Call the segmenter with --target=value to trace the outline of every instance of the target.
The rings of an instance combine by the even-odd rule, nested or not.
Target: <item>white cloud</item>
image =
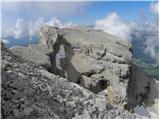
[[[61,20],[59,20],[55,17],[53,17],[49,20],[51,21],[49,21],[45,24],[49,26],[62,27],[62,25],[60,21]]]
[[[147,55],[148,54],[158,62],[158,55],[159,57],[157,47],[159,47],[156,40],[157,39],[159,38],[153,38],[155,37],[151,38],[153,37],[148,37],[150,38],[146,40],[144,44],[146,45],[146,49],[145,47],[144,51]]]
[[[158,2],[155,2],[150,5],[150,10],[153,14],[158,15],[159,11],[159,6]]]
[[[142,41],[144,38],[144,44],[145,46],[144,53],[148,54],[154,59],[158,62],[159,57],[158,59],[159,54],[158,50],[159,46],[159,39],[158,35],[159,37],[158,33],[159,34],[158,26],[156,23],[155,25],[156,21],[155,23],[151,23],[146,25],[147,26],[140,26],[144,28],[139,32],[143,33],[141,36]],[[145,38],[144,36],[145,34]]]
[[[19,0],[13,2],[11,1],[6,1],[8,2],[3,1],[1,2],[2,6],[2,10],[1,8],[2,14],[2,37],[12,36],[13,37],[16,39],[18,39],[27,36],[32,36],[36,34],[40,26],[44,25],[48,25],[62,27],[66,26],[67,27],[71,27],[72,25],[71,21],[70,23],[62,24],[56,17],[65,19],[65,17],[68,17],[76,15],[80,15],[84,14],[85,8],[88,4],[88,2],[70,2],[46,1],[24,1],[26,2]],[[44,20],[48,19],[47,20],[47,21]]]
[[[15,29],[14,27],[12,32],[14,33],[12,33],[15,39],[19,39],[19,38],[23,37],[24,34],[26,34],[25,31],[26,28],[24,23],[23,19],[19,19],[21,18],[17,19],[17,21],[15,27]]]
[[[17,18],[22,18],[26,20],[27,17],[27,20],[35,20],[41,17],[50,17],[55,16],[59,18],[62,17],[62,18],[70,16],[79,15],[83,15],[85,12],[86,5],[87,7],[89,3],[87,2],[70,2],[46,1],[19,1],[21,0],[14,2],[8,2],[2,1],[2,14],[3,24],[13,24]],[[14,22],[12,22],[13,20]]]
[[[148,24],[141,26],[143,33],[144,31],[147,35],[145,36],[147,36],[144,43],[146,46],[146,48],[144,50],[145,53],[150,55],[151,57],[157,61],[158,64],[159,60],[159,24],[158,20],[159,12],[159,3],[157,2],[153,2],[150,6],[150,10],[155,18],[152,20],[154,21],[148,22]]]
[[[45,25],[58,27],[61,28],[72,28],[77,26],[77,24],[73,24],[72,22],[69,22],[62,24],[60,20],[55,17],[52,17],[48,22],[44,23]]]
[[[142,45],[142,46],[141,46],[144,53],[148,55],[152,58],[157,61],[158,64],[159,54],[159,49],[158,51],[159,47],[159,26],[158,22],[155,21],[157,21],[157,17],[154,17],[156,18],[151,21],[146,18],[144,19],[146,20],[140,20],[140,22],[138,23],[136,23],[136,27],[133,30],[133,31],[132,35],[134,36],[134,40],[138,41],[138,43]],[[153,15],[155,15],[154,13]],[[139,46],[141,45],[137,45]],[[144,45],[144,47],[143,49],[143,47]]]
[[[120,37],[125,39],[132,40],[134,35],[134,40],[140,41],[138,42],[143,44],[140,45],[146,46],[142,49],[145,54],[149,55],[158,62],[159,54],[158,50],[159,46],[159,37],[158,39],[159,29],[158,31],[159,25],[157,21],[157,17],[152,21],[149,21],[145,15],[143,17],[139,18],[141,20],[138,22],[132,22],[128,23],[122,20],[119,15],[115,12],[113,12],[109,14],[104,18],[99,20],[98,19],[95,23],[95,28],[98,29],[104,30],[106,32]],[[158,3],[154,3],[153,5],[152,3],[150,9],[154,12],[152,12],[154,16],[157,16],[158,11],[158,7],[157,9]]]
[[[15,24],[15,26],[11,27],[8,29],[3,30],[2,36],[3,38],[12,37],[16,39],[21,39],[25,37],[29,37],[29,40],[31,40],[33,36],[39,35],[38,34],[38,32],[40,28],[41,27],[45,25],[47,26],[51,26],[63,28],[72,28],[78,25],[74,24],[71,23],[73,22],[70,22],[62,24],[60,20],[55,17],[53,17],[48,21],[47,21],[42,17],[40,17],[37,21],[33,22],[25,23],[23,19],[22,18],[18,18]]]
[[[3,30],[2,37],[6,36],[4,37],[10,37],[11,36],[15,38],[15,39],[19,39],[23,37],[24,37],[24,36],[26,33],[27,29],[25,24],[23,20],[24,19],[18,18],[15,24],[16,25],[7,29],[6,28],[4,32]]]
[[[120,18],[116,12],[113,12],[109,14],[104,18],[99,20],[98,19],[95,23],[95,28],[98,29],[104,30],[106,32],[120,37],[125,39],[129,39],[130,41],[131,37],[130,38],[131,30],[131,24],[129,24],[124,21]]]

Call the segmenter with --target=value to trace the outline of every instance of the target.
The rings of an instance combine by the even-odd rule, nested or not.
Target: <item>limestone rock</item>
[[[115,118],[119,116],[121,118],[127,118],[140,117],[133,113],[126,111],[121,111],[111,105],[106,101],[105,97],[101,95],[97,95],[75,83],[70,82],[63,78],[54,74],[50,73],[41,67],[33,63],[34,62],[27,61],[13,54],[7,49],[2,49],[2,66],[6,66],[2,68],[1,67],[2,77],[1,106],[2,118],[13,118],[11,119],[18,118],[20,119],[25,118],[40,118],[38,119],[47,118],[49,119],[52,118],[58,119],[63,118],[96,118],[94,119],[101,118]],[[7,65],[9,62],[10,66]]]
[[[13,54],[20,56],[26,60],[30,61],[38,65],[44,66],[44,67],[48,69],[49,68],[51,68],[51,63],[49,55],[49,53],[48,49],[44,47],[40,47],[39,45],[29,45],[28,47],[16,46],[15,46],[9,49],[13,52],[11,53],[15,53]]]
[[[41,30],[40,33],[40,37],[43,33],[43,44],[47,44],[48,46],[47,40],[52,40],[53,46],[53,50],[55,50],[58,52],[53,52],[52,61],[53,69],[54,67],[53,74],[55,70],[56,71],[55,73],[67,78],[68,80],[72,82],[79,83],[80,85],[92,90],[93,86],[93,85],[97,86],[98,80],[97,76],[102,77],[108,81],[110,81],[111,85],[117,88],[116,90],[112,91],[118,99],[122,99],[122,101],[124,101],[126,96],[126,91],[129,79],[129,70],[131,59],[132,54],[130,50],[131,50],[131,44],[128,42],[120,39],[116,37],[101,31],[92,30],[77,28],[65,28],[59,29],[61,28],[45,27],[47,28]],[[60,51],[60,46],[64,45],[64,57],[58,60],[61,62],[57,62],[55,59],[56,54]],[[106,70],[110,71],[109,76],[108,74],[104,74],[104,71],[108,71]],[[100,85],[99,87],[95,87],[94,90],[93,91],[99,91],[95,89],[102,87]],[[57,64],[58,63],[61,67],[57,68],[55,64]],[[58,36],[56,40],[53,40],[54,36]],[[105,84],[106,88],[102,89],[106,89],[108,87]],[[59,69],[59,68],[63,68],[64,69]],[[55,33],[54,35],[52,34]]]
[[[134,108],[138,105],[146,105],[145,108],[157,114],[158,94],[158,83],[148,77],[145,73],[132,63],[132,47],[130,43],[115,36],[109,34],[102,31],[76,27],[77,28],[57,28],[49,26],[45,26],[41,28],[39,33],[40,37],[40,41],[38,45],[30,45],[27,47],[21,47],[17,46],[10,49],[10,50],[2,46],[2,63],[1,67],[2,71],[2,108],[3,118],[138,118],[144,118],[134,113]]]
[[[45,47],[51,50],[52,50],[52,45],[56,42],[58,35],[56,32],[57,32],[55,27],[48,27],[50,26],[46,27],[44,26],[43,28],[42,26],[39,32],[40,40],[39,44],[41,44],[39,45]],[[43,32],[44,31],[46,32]]]
[[[132,106],[136,106],[138,104],[143,104],[150,113],[151,114],[151,118],[158,118],[159,113],[158,115],[159,103],[159,95],[158,97],[159,91],[159,83],[158,81],[153,79],[146,75],[146,74],[142,69],[138,67],[134,64],[132,64],[131,67],[131,72],[130,79],[128,87],[128,99],[130,103]]]

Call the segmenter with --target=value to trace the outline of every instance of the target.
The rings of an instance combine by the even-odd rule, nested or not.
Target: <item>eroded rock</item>
[[[12,119],[17,118],[21,119],[24,118],[33,119],[37,118],[42,119],[42,118],[55,119],[66,118],[64,119],[71,118],[96,118],[94,119],[101,118],[105,119],[108,118],[115,118],[119,116],[121,118],[126,118],[141,117],[133,113],[129,113],[128,111],[121,111],[116,108],[107,102],[104,96],[100,95],[97,95],[73,82],[70,82],[66,79],[51,73],[45,70],[44,68],[37,65],[32,62],[23,59],[13,54],[7,49],[2,49],[2,66],[6,66],[6,64],[10,63],[12,67],[9,69],[4,69],[5,67],[1,68],[2,83],[1,100],[1,112],[2,118],[8,118]]]
[[[51,57],[53,70],[52,73],[57,74],[63,77],[66,77],[69,81],[77,83],[93,91],[99,91],[98,89],[104,90],[98,81],[97,76],[102,77],[110,82],[112,86],[118,86],[116,90],[112,91],[118,99],[124,100],[126,96],[126,86],[128,85],[129,77],[129,70],[132,53],[130,51],[131,46],[129,42],[125,41],[122,41],[111,35],[100,31],[93,30],[89,31],[85,29],[80,29],[76,28],[74,29],[66,28],[62,29],[50,27],[46,27],[45,29],[41,29],[40,34],[44,36],[41,39],[40,45],[48,44],[47,41],[52,39],[53,49],[53,53]],[[59,51],[61,51],[61,54],[63,57],[57,61],[57,56],[59,55]],[[107,74],[104,75],[104,71],[108,70],[110,71],[109,75]],[[54,36],[58,39],[53,40]],[[62,45],[63,47],[63,53],[61,50]],[[108,85],[103,85],[107,88]],[[107,92],[108,97],[110,97]],[[56,35],[53,35],[54,32]],[[66,54],[62,55],[64,53]]]
[[[25,83],[25,87],[31,84],[32,88],[25,88],[23,90],[25,95],[36,94],[35,98],[27,99],[28,104],[23,106],[27,107],[26,113],[28,118],[101,118],[119,118],[134,118],[138,116],[129,112],[129,111],[133,111],[133,107],[143,103],[149,106],[148,108],[152,111],[157,111],[156,105],[158,104],[157,99],[158,89],[153,87],[155,82],[149,80],[151,79],[135,66],[131,64],[132,54],[132,48],[130,43],[119,38],[106,33],[102,31],[86,29],[87,28],[58,28],[47,26],[43,26],[40,31],[40,41],[38,45],[31,45],[27,47],[15,47],[10,49],[14,54],[21,57],[16,57],[4,48],[2,66],[4,79],[9,78],[15,79],[16,78],[26,80],[30,79],[30,81]],[[3,111],[5,117],[23,118],[23,110],[19,110],[12,108],[14,114],[8,114],[9,110]],[[11,99],[13,96],[11,92],[6,93],[4,92],[7,99]],[[10,88],[14,89],[13,92],[19,94],[18,89],[11,85]],[[4,88],[8,90],[9,82],[3,84]],[[10,101],[4,101],[6,107],[12,107],[13,104],[6,106]],[[20,66],[17,64],[13,64],[12,60],[16,63],[19,61],[23,61]],[[22,93],[19,98],[25,99]],[[151,95],[154,91],[157,95]],[[31,90],[27,93],[26,89]],[[39,103],[39,99],[43,100]],[[16,103],[20,103],[17,99]],[[105,103],[103,107],[101,103]],[[34,112],[35,116],[31,116]],[[16,108],[19,105],[15,105]]]
[[[128,97],[129,103],[130,103],[132,107],[137,107],[135,106],[139,105],[146,108],[149,111],[151,118],[158,118],[158,113],[159,105],[158,101],[159,99],[158,92],[159,94],[158,86],[159,88],[159,83],[158,81],[153,79],[146,75],[146,74],[142,69],[138,67],[134,64],[132,64],[131,67],[131,72],[130,79],[128,87]]]

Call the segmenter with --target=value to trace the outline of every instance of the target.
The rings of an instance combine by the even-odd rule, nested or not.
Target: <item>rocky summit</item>
[[[69,118],[103,119],[112,118],[158,118],[158,99],[159,101],[158,92],[159,94],[158,85],[159,82],[149,77],[138,67],[132,63],[132,45],[127,41],[99,30],[95,30],[88,28],[79,27],[71,28],[60,28],[48,26],[45,26],[40,29],[39,34],[40,39],[38,44],[30,45],[27,47],[19,46],[15,46],[9,49],[1,42],[1,71],[2,83],[1,98],[2,100],[1,105],[2,107],[1,112],[2,118],[52,118],[56,119]]]

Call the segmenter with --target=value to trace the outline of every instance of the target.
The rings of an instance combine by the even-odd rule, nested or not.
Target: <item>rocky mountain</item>
[[[29,45],[28,47],[16,46],[8,49],[3,45],[1,45],[2,59],[1,74],[2,72],[2,118],[97,118],[101,119],[110,118],[154,118],[158,117],[158,82],[148,76],[140,69],[136,65],[132,64],[132,47],[129,42],[116,37],[102,31],[90,29],[91,28],[60,28],[45,26],[40,29],[39,33],[40,39],[39,44]],[[141,107],[137,107],[137,105],[141,106],[147,111],[147,115],[143,115],[135,112]]]

